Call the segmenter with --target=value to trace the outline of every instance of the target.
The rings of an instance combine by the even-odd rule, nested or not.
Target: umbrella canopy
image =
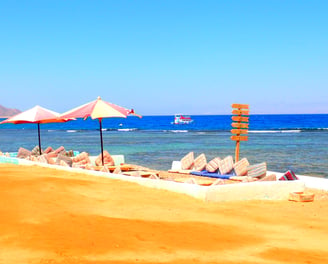
[[[97,118],[99,121],[100,131],[101,151],[102,159],[102,163],[104,166],[103,151],[102,125],[102,118],[118,117],[125,118],[131,114],[140,117],[142,116],[135,114],[133,109],[128,109],[108,102],[104,101],[98,96],[97,100],[90,102],[78,107],[72,109],[64,113],[59,117],[64,118],[82,118],[86,119],[90,116],[93,120]]]
[[[62,122],[66,122],[73,119],[65,118],[61,118],[59,113],[53,111],[42,107],[38,105],[37,106],[18,114],[3,121],[0,124],[10,123],[14,124],[35,123],[38,125],[38,132],[39,148],[39,152],[41,156],[41,145],[40,128],[40,124],[51,123]]]

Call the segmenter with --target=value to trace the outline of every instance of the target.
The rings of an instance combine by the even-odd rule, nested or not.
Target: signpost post
[[[233,113],[232,120],[233,121],[232,125],[231,134],[232,132],[231,140],[232,140],[236,141],[235,158],[235,162],[239,162],[239,157],[240,141],[246,141],[248,140],[248,136],[244,134],[248,134],[249,120],[249,105],[247,104],[232,104],[232,115]]]

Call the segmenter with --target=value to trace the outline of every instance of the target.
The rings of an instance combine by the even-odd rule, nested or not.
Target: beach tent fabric
[[[299,179],[292,170],[288,170],[285,174],[284,172],[284,175],[279,178],[279,180],[297,180]]]

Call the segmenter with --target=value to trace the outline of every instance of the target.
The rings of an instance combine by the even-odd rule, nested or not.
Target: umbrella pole
[[[103,144],[102,129],[102,120],[103,119],[99,118],[100,133],[101,145],[101,150],[102,164],[104,167],[104,163],[103,150]]]
[[[39,148],[39,153],[41,156],[41,144],[40,129],[40,123],[37,123],[38,127],[38,134]]]

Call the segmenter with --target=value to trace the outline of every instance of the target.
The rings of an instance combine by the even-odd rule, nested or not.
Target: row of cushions
[[[83,152],[74,157],[73,151],[66,151],[64,147],[62,146],[55,150],[49,147],[44,151],[41,152],[43,153],[40,157],[39,153],[39,149],[37,145],[32,151],[30,151],[21,147],[18,152],[17,158],[22,158],[43,163],[54,164],[73,167],[71,166],[78,167],[83,166],[87,164],[92,164],[89,158],[89,154],[87,152]],[[104,159],[104,164],[110,166],[116,165],[112,156],[105,150],[103,151]],[[95,161],[95,166],[102,166],[102,155],[100,154]]]
[[[258,164],[250,165],[246,157],[235,163],[232,156],[228,156],[223,159],[216,157],[207,163],[206,157],[203,153],[198,156],[194,158],[194,152],[190,152],[181,159],[181,168],[184,170],[189,170],[200,171],[205,170],[212,173],[218,172],[222,175],[229,174],[233,172],[238,176],[249,176],[253,177],[260,178],[266,175],[267,167],[265,162],[260,163]]]
[[[56,157],[60,154],[70,157],[74,156],[73,152],[72,150],[66,151],[64,147],[62,146],[56,149],[53,149],[53,148],[49,146],[43,151],[42,149],[41,153],[50,155],[52,157]],[[20,147],[17,154],[17,158],[22,158],[22,159],[26,158],[31,155],[35,156],[39,156],[40,154],[39,150],[39,146],[36,146],[30,151],[24,148]]]

